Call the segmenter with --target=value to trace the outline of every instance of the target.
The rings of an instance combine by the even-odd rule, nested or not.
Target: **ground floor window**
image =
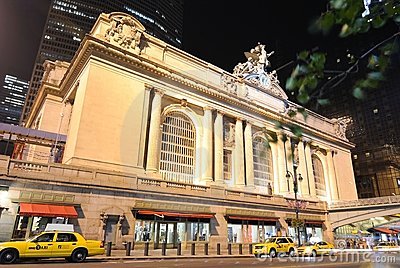
[[[37,235],[44,231],[48,223],[57,224],[64,224],[68,223],[68,219],[63,217],[52,217],[30,216],[26,216],[18,215],[16,221],[13,232],[12,239],[21,240]]]
[[[164,243],[176,246],[178,243],[198,241],[209,241],[210,233],[210,224],[209,219],[178,218],[165,217],[164,219],[159,219],[155,218],[151,219],[147,216],[138,215],[135,224],[135,242],[154,242],[156,245]]]
[[[300,236],[300,240],[301,244],[308,242],[315,243],[320,241],[323,240],[323,233],[322,226],[320,225],[316,225],[306,224],[305,226],[299,227]],[[296,243],[298,240],[298,236],[296,228],[289,225],[288,232],[288,236],[291,237]]]
[[[228,235],[227,233],[229,243],[253,243],[262,242],[266,239],[272,236],[276,236],[276,228],[275,223],[271,222],[256,221],[242,220],[229,220],[228,223]]]

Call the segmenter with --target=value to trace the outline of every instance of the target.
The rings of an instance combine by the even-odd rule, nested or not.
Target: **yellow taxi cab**
[[[295,245],[291,237],[272,237],[267,239],[264,243],[260,243],[253,245],[253,253],[256,257],[260,257],[263,255],[268,255],[272,258],[276,257],[278,254],[282,254],[284,253],[289,255],[290,256],[294,256],[295,252]]]
[[[380,242],[375,246],[373,248],[374,251],[400,251],[400,246],[399,246],[394,242],[390,242],[386,241],[384,242]]]
[[[0,243],[0,263],[8,264],[16,262],[18,259],[29,258],[41,258],[64,257],[69,262],[83,262],[87,256],[91,256],[104,254],[104,244],[102,241],[92,240],[87,240],[80,234],[75,232],[59,231],[47,231],[49,232],[44,232],[32,238],[25,241],[15,241]]]
[[[308,242],[305,244],[297,248],[297,251],[298,255],[303,255],[315,257],[315,256],[320,255],[329,254],[333,254],[334,245],[328,242],[324,241],[320,241],[314,243]]]

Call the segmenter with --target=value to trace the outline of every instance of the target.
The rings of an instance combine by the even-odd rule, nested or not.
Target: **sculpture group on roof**
[[[247,61],[243,63],[239,63],[234,67],[233,74],[243,78],[256,85],[265,88],[270,88],[272,82],[279,83],[277,77],[276,70],[269,73],[267,72],[267,68],[271,65],[268,59],[270,56],[274,54],[274,51],[268,53],[264,44],[259,43],[256,47],[245,53],[244,54],[247,59]]]

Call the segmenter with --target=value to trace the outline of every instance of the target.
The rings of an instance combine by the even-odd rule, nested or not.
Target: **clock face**
[[[271,80],[269,76],[270,75],[268,75],[264,73],[263,73],[259,75],[259,80],[261,84],[265,87],[269,87],[271,84]]]

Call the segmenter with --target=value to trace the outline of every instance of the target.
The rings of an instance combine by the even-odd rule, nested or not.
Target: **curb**
[[[195,255],[173,256],[122,256],[108,256],[88,257],[87,260],[107,261],[112,260],[128,260],[126,259],[133,260],[154,260],[175,259],[190,259],[197,258],[195,259],[210,258],[246,258],[253,257],[255,256],[248,254],[250,255]]]

